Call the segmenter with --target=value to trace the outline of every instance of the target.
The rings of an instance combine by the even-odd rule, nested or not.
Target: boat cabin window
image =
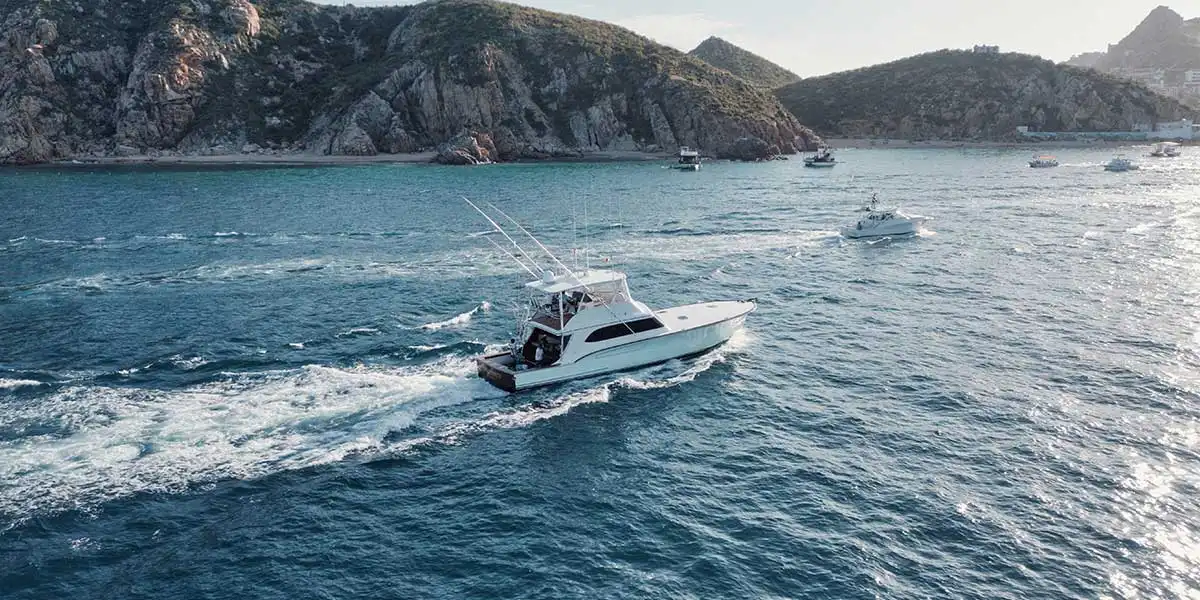
[[[602,327],[594,331],[584,340],[589,343],[605,341],[628,335],[649,331],[663,327],[662,323],[655,317],[650,317],[633,321]]]

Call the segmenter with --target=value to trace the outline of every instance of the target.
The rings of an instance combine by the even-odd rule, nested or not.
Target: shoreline
[[[830,138],[822,138],[832,149],[1015,149],[1030,150],[1060,148],[1109,148],[1127,146],[1152,146],[1156,140],[1066,140],[1044,141],[977,141],[955,140],[931,140],[921,141],[881,138]]]
[[[442,166],[434,162],[437,152],[427,151],[413,153],[379,154],[368,156],[328,155],[305,153],[265,154],[170,155],[91,156],[82,156],[29,165],[7,165],[11,168],[76,168],[121,166],[140,167],[231,167],[235,166],[256,167],[300,167],[404,164]],[[663,152],[651,153],[636,151],[598,151],[582,153],[578,156],[555,157],[543,159],[519,159],[497,164],[578,163],[645,162],[671,159],[674,155]]]

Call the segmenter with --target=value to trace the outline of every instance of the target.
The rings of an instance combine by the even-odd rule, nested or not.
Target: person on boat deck
[[[542,366],[544,360],[545,354],[543,344],[541,339],[538,340],[535,351],[535,357],[534,361],[537,366]]]

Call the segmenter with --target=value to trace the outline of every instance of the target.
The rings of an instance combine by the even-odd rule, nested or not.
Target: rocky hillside
[[[762,57],[718,37],[713,36],[707,39],[694,49],[689,54],[719,68],[727,71],[753,84],[772,89],[797,81],[800,77],[788,70]]]
[[[441,161],[462,163],[569,155],[591,150],[656,150],[690,144],[717,156],[747,159],[814,146],[816,139],[773,96],[717,68],[613,25],[487,0],[435,0],[414,6],[371,8],[322,6],[293,0],[0,0],[0,163],[33,163],[68,157],[117,154],[224,153],[262,149],[355,155],[438,149]]]
[[[1128,130],[1136,124],[1178,119],[1190,114],[1179,102],[1154,93],[1139,84],[1086,69],[1064,66],[1033,56],[1014,54],[979,54],[966,51],[943,50],[871,67],[802,80],[776,91],[780,98],[795,115],[823,135],[854,137],[885,137],[911,139],[999,140],[1013,138],[1018,125],[1044,131],[1089,131]]]
[[[1150,13],[1133,31],[1118,43],[1110,46],[1107,52],[1087,53],[1072,58],[1067,64],[1094,68],[1105,71],[1151,68],[1164,69],[1200,69],[1200,18],[1185,20],[1180,14],[1165,6],[1159,6]]]

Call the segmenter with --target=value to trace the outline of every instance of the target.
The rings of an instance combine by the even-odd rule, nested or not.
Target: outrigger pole
[[[493,245],[508,256],[513,260],[534,278],[538,278],[540,276],[532,270],[508,250],[486,235],[483,236]]]
[[[488,206],[507,219],[523,233],[529,238],[558,265],[564,269],[566,273],[575,278],[575,275],[568,266],[563,263],[546,247],[514,219],[503,211],[490,202],[486,202]]]
[[[464,196],[462,199],[483,216],[492,225],[495,230],[503,235],[533,266],[540,273],[546,271],[538,265],[536,260],[529,256],[503,229],[488,214],[483,211],[474,203]],[[514,255],[510,252],[505,252],[511,257],[528,272],[536,277],[540,276],[527,266]],[[490,242],[499,247],[497,243],[489,238]]]

